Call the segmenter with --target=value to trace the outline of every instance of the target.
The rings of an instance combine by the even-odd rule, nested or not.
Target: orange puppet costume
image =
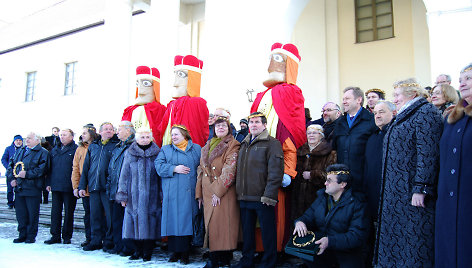
[[[276,43],[272,46],[271,53],[271,62],[269,66],[269,78],[263,83],[268,89],[258,94],[251,108],[251,113],[259,111],[263,113],[267,118],[267,129],[270,135],[279,140],[282,146],[284,154],[284,186],[297,175],[296,166],[297,161],[296,150],[306,142],[304,99],[301,89],[295,85],[298,72],[298,65],[301,59],[296,46],[292,44],[286,44]],[[288,203],[289,199],[284,188],[279,188],[278,201],[276,208],[277,234],[277,251],[281,252],[289,235],[290,224],[289,219],[290,213],[288,209],[290,207]],[[260,235],[260,230],[256,230],[256,251],[263,251],[262,241]]]
[[[166,107],[160,103],[160,74],[157,68],[153,68],[146,66],[138,66],[136,70],[136,78],[137,82],[136,93],[136,104],[128,107],[123,111],[122,120],[131,122],[136,130],[142,127],[144,127],[152,130],[154,141],[160,148],[161,146],[160,132],[159,127],[166,109]]]
[[[168,103],[167,108],[160,126],[162,138],[162,144],[165,145],[171,144],[171,127],[176,124],[183,125],[188,129],[193,142],[203,147],[208,139],[209,133],[209,127],[208,123],[209,113],[206,101],[200,97],[201,71],[202,73],[203,62],[192,55],[183,56],[177,55],[174,60],[175,74],[174,90],[172,94],[173,100]]]

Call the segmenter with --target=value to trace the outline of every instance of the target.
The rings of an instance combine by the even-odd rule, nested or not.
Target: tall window
[[[25,102],[29,102],[34,100],[35,83],[36,79],[36,72],[28,72],[27,75],[27,82],[26,89]]]
[[[394,37],[393,20],[393,15],[392,0],[355,0],[356,32],[356,42],[359,43],[372,41],[385,39]]]
[[[77,62],[66,63],[65,80],[64,95],[70,95],[74,93],[75,84],[76,80],[76,74]]]

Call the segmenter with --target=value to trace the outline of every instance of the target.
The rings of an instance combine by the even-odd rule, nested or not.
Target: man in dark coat
[[[46,244],[50,244],[61,243],[61,230],[62,212],[64,207],[64,222],[62,226],[62,238],[64,244],[70,244],[73,232],[74,211],[76,206],[77,199],[73,194],[71,178],[73,164],[73,160],[77,146],[73,140],[74,136],[73,130],[68,129],[60,131],[60,138],[62,145],[54,147],[49,153],[51,165],[46,183],[48,191],[52,191],[52,197],[51,220],[50,232],[53,237],[43,242]]]
[[[251,134],[246,137],[243,141],[239,152],[237,168],[236,183],[236,191],[240,206],[242,230],[243,232],[243,255],[239,264],[242,267],[250,267],[254,265],[253,260],[255,248],[255,236],[256,218],[259,219],[264,249],[264,255],[261,262],[262,267],[275,267],[277,256],[277,236],[275,214],[275,206],[278,200],[278,190],[282,183],[284,163],[282,147],[279,141],[270,136],[266,128],[267,124],[267,119],[261,112],[254,112],[249,117],[249,126]]]
[[[333,136],[333,132],[336,124],[336,120],[342,115],[340,107],[335,103],[331,102],[327,102],[327,103],[323,105],[321,112],[322,112],[322,117],[316,120],[312,121],[309,122],[310,125],[315,124],[321,125],[323,127],[325,138],[325,140],[331,143],[332,143]]]
[[[2,157],[2,163],[6,170],[8,167],[10,160],[14,155],[17,150],[23,146],[23,139],[21,135],[15,135],[12,144],[6,148]],[[7,190],[7,204],[9,209],[13,209],[14,205],[14,193],[13,188],[11,185],[12,177],[8,177],[6,178]]]
[[[336,125],[334,129],[333,143],[333,147],[337,152],[337,159],[338,163],[346,164],[349,168],[353,179],[352,187],[353,193],[362,192],[365,160],[365,148],[368,138],[376,131],[377,127],[375,124],[373,114],[362,107],[364,100],[364,95],[361,89],[357,87],[348,87],[344,90],[343,103],[345,114],[336,121]]]
[[[132,250],[132,244],[122,240],[122,228],[125,208],[120,203],[115,201],[116,194],[118,189],[118,185],[125,153],[129,147],[135,140],[135,129],[130,121],[122,121],[117,130],[117,136],[120,140],[120,141],[113,150],[108,169],[108,174],[106,188],[107,194],[110,201],[111,216],[107,225],[111,226],[111,230],[114,244],[114,248],[107,251],[108,253],[115,254],[130,255]]]
[[[248,122],[246,118],[244,118],[240,120],[240,130],[236,132],[235,139],[239,142],[241,143],[245,138],[248,134],[249,130],[248,126]]]
[[[306,263],[311,267],[364,267],[363,258],[361,252],[363,244],[367,237],[368,221],[367,221],[365,204],[352,195],[352,191],[349,186],[352,181],[348,167],[343,164],[335,164],[327,167],[327,179],[325,183],[326,188],[318,191],[317,198],[306,212],[299,218],[295,222],[295,228],[293,233],[302,237],[306,235],[308,230],[314,231],[316,240],[315,244],[319,245],[319,249],[313,263]]]
[[[51,136],[46,136],[45,139],[48,142],[51,149],[51,151],[54,147],[59,146],[60,146],[61,143],[59,135],[60,129],[57,127],[53,127]]]
[[[16,196],[15,203],[16,215],[18,223],[18,227],[19,237],[13,240],[14,243],[34,243],[38,231],[39,215],[41,196],[41,192],[44,187],[44,182],[46,173],[49,167],[49,160],[48,151],[40,146],[41,137],[34,133],[29,133],[26,138],[26,146],[19,149],[11,160],[7,172],[7,177],[16,177],[11,181],[11,186],[15,187],[15,192]]]
[[[375,123],[378,127],[377,131],[372,134],[367,141],[365,154],[364,185],[364,189],[367,199],[367,211],[370,221],[370,230],[368,242],[368,249],[366,262],[371,263],[372,261],[375,241],[375,226],[377,225],[378,211],[378,206],[380,198],[381,179],[382,177],[381,170],[382,172],[383,141],[385,134],[388,129],[388,125],[393,119],[396,108],[393,103],[386,101],[379,101],[375,106],[373,112],[375,119]]]
[[[100,249],[104,246],[108,249],[114,248],[111,235],[107,226],[103,226],[103,215],[107,219],[111,218],[109,198],[106,193],[106,182],[108,174],[108,170],[109,162],[111,158],[112,152],[119,140],[114,133],[114,128],[111,123],[105,122],[100,127],[100,132],[101,138],[94,141],[88,148],[87,154],[85,158],[79,185],[79,196],[84,197],[86,193],[87,185],[90,194],[91,230],[91,242],[82,248],[86,251],[90,251]]]

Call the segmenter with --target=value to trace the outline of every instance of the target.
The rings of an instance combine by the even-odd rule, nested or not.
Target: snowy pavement
[[[81,249],[80,244],[84,239],[84,234],[80,232],[74,232],[72,240],[72,244],[68,245],[61,244],[47,245],[42,242],[50,238],[49,229],[43,226],[39,226],[39,231],[36,239],[36,243],[30,244],[21,243],[15,244],[11,241],[18,236],[16,229],[17,225],[12,223],[0,223],[0,267],[5,268],[14,267],[18,268],[22,267],[35,268],[35,267],[48,268],[62,267],[66,268],[70,266],[92,268],[98,267],[102,268],[115,267],[202,267],[206,264],[201,258],[201,254],[191,256],[189,265],[182,265],[179,263],[168,263],[167,260],[171,254],[162,251],[158,248],[155,249],[150,262],[144,262],[141,260],[130,260],[126,257],[106,253],[101,250],[86,252]]]
[[[19,236],[18,235],[16,223],[0,222],[0,268],[21,268],[25,267],[32,268],[52,268],[59,267],[64,268],[81,267],[85,268],[132,267],[187,267],[191,268],[204,266],[207,261],[202,259],[202,249],[195,249],[193,254],[190,255],[190,264],[186,265],[178,263],[167,263],[171,253],[162,250],[158,247],[154,249],[151,261],[147,262],[140,260],[129,260],[127,257],[106,253],[102,250],[90,251],[83,251],[80,245],[85,239],[84,233],[75,229],[71,240],[72,244],[67,245],[59,244],[48,245],[43,243],[50,238],[49,228],[43,225],[39,225],[38,233],[35,243],[31,244],[20,243],[15,245],[12,241]],[[297,259],[291,258],[276,267],[293,267],[301,261]],[[0,195],[6,195],[5,177],[0,177]],[[241,257],[241,251],[235,251],[232,265],[238,262]],[[2,205],[7,206],[4,202]]]

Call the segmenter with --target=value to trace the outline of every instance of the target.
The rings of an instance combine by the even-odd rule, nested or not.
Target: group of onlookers
[[[472,171],[470,166],[472,99],[472,65],[468,65],[460,73],[460,99],[457,91],[449,85],[445,74],[437,78],[446,80],[427,92],[415,79],[400,80],[394,84],[393,103],[386,100],[382,89],[372,89],[364,93],[359,87],[348,87],[344,90],[342,107],[330,101],[322,107],[322,118],[311,122],[307,115],[306,143],[297,149],[296,175],[288,187],[284,182],[284,154],[281,143],[268,133],[266,115],[257,111],[240,121],[241,130],[237,131],[230,121],[230,112],[220,107],[209,117],[210,137],[203,148],[193,142],[186,125],[173,125],[171,132],[172,143],[159,148],[154,142],[151,130],[141,128],[136,132],[131,122],[122,120],[116,131],[111,123],[103,123],[98,130],[91,124],[84,125],[78,146],[74,141],[74,132],[69,129],[60,130],[58,137],[48,141],[52,148],[49,152],[41,146],[41,137],[34,133],[28,134],[23,147],[23,137],[16,135],[1,161],[8,170],[8,207],[16,208],[19,236],[14,242],[35,243],[42,190],[52,191],[51,237],[45,244],[69,243],[72,236],[73,216],[77,198],[82,198],[85,214],[86,241],[81,244],[86,252],[103,248],[107,252],[149,261],[157,241],[166,245],[171,254],[169,261],[188,264],[191,249],[200,234],[204,245],[209,248],[209,261],[205,267],[229,266],[238,243],[242,241],[241,267],[253,267],[257,236],[262,236],[263,250],[261,265],[271,267],[276,266],[278,225],[275,206],[279,199],[279,188],[284,186],[289,193],[287,214],[290,220],[283,228],[288,228],[293,235],[304,236],[310,231],[314,232],[319,250],[315,253],[315,261],[305,264],[316,267],[361,267],[372,264],[379,267],[465,267],[472,259],[472,248],[468,242],[472,220],[470,197]],[[198,230],[199,223],[205,227],[202,235]],[[13,187],[17,195],[13,202]],[[199,214],[204,213],[200,223]]]

